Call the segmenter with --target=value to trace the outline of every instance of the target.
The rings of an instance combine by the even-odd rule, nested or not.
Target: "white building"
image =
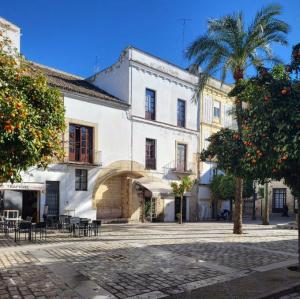
[[[174,221],[178,206],[171,192],[170,183],[185,175],[197,176],[196,159],[199,143],[198,116],[199,112],[198,105],[191,101],[197,78],[180,68],[139,50],[130,47],[125,50],[116,64],[86,80],[82,78],[33,63],[36,69],[43,72],[48,78],[49,84],[60,89],[63,95],[66,112],[65,159],[59,163],[50,165],[46,171],[34,168],[24,173],[22,184],[4,184],[1,188],[5,190],[5,209],[16,209],[22,217],[33,216],[35,221],[41,221],[47,205],[49,218],[68,213],[76,216],[97,219],[121,221],[143,221],[146,215],[151,214],[151,218],[163,221]],[[196,197],[192,201],[190,192],[185,199],[184,216],[187,220],[191,219],[191,213],[196,211]]]

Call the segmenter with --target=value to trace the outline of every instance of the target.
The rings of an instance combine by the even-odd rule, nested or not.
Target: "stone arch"
[[[132,179],[147,176],[148,174],[143,165],[134,161],[121,160],[123,161],[117,161],[112,163],[99,172],[94,185],[93,194],[93,206],[97,211],[97,218],[105,219],[106,218],[130,218],[131,215],[129,206],[132,206],[132,202],[130,202],[132,191]]]

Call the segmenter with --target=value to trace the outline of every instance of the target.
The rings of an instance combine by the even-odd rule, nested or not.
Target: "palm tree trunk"
[[[235,203],[234,220],[234,224],[233,233],[236,234],[242,234],[243,232],[242,224],[243,216],[243,179],[240,177],[236,177]],[[237,97],[236,102],[236,110],[235,115],[236,113],[237,128],[240,135],[242,135],[242,114],[243,110],[242,103]],[[237,67],[234,73],[235,83],[237,85],[239,80],[243,78],[243,68],[239,67]]]
[[[180,212],[179,223],[182,224],[182,219],[183,205],[183,197],[181,194],[180,199]]]
[[[243,232],[242,226],[243,206],[243,199],[242,195],[243,191],[243,179],[239,177],[236,178],[235,203],[234,220],[234,224],[233,233],[236,234],[242,234]]]
[[[300,196],[299,196],[297,202],[298,202],[297,206],[298,212],[297,210],[297,215],[298,231],[298,271],[300,271]],[[299,194],[300,194],[300,192],[298,193]]]
[[[263,223],[261,224],[265,225],[269,225],[269,206],[268,189],[268,183],[265,183],[264,194],[264,212]]]

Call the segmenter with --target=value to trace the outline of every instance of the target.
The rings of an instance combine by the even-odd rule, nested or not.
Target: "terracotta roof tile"
[[[99,88],[90,83],[83,78],[75,75],[70,74],[45,66],[32,62],[31,61],[31,66],[35,69],[45,74],[48,80],[49,85],[57,88],[67,92],[73,92],[78,94],[85,95],[97,98],[106,101],[117,103],[122,105],[129,106],[127,103]]]

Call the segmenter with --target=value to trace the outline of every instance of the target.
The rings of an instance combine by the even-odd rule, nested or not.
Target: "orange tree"
[[[20,55],[17,54],[10,46],[10,40],[6,37],[4,32],[0,31],[0,182],[11,181],[19,181],[21,178],[20,173],[35,165],[45,167],[50,163],[52,159],[59,158],[63,155],[62,140],[62,134],[64,130],[64,108],[62,99],[58,91],[48,86],[45,76],[32,70],[29,63]]]
[[[241,178],[247,181],[252,178],[251,171],[245,169],[244,161],[243,158],[246,152],[246,147],[242,139],[242,134],[236,131],[232,130],[228,128],[223,128],[216,133],[210,136],[208,140],[210,143],[207,149],[202,151],[200,157],[202,161],[207,161],[215,158],[218,164],[218,168],[224,170],[226,174]],[[235,201],[234,221],[234,225],[237,225],[238,227],[242,227],[242,217],[239,216],[242,214],[243,205],[242,207],[242,201],[238,205]],[[234,199],[239,198],[238,195],[243,193],[242,186],[237,183],[234,190],[235,194]]]
[[[285,66],[281,65],[275,66],[271,71],[261,67],[257,76],[247,81],[243,82],[232,91],[243,101],[247,103],[247,107],[243,112],[243,127],[242,135],[244,148],[243,155],[241,162],[244,166],[245,171],[253,173],[256,179],[263,181],[268,178],[277,180],[284,179],[285,183],[291,188],[293,194],[298,197],[298,204],[300,200],[300,81],[298,77],[300,62],[300,43],[293,48],[291,65]],[[300,269],[300,210],[298,205],[299,260],[299,264],[298,268]]]
[[[253,172],[257,179],[263,180],[267,178],[278,179],[284,179],[286,184],[290,187],[292,191],[296,196],[300,197],[300,81],[292,76],[291,66],[283,66],[279,65],[268,71],[267,69],[261,68],[258,76],[242,83],[232,92],[237,92],[240,99],[248,104],[246,109],[243,112],[243,135],[242,137],[245,148],[242,161],[246,171]],[[300,59],[300,45],[294,47],[293,56],[299,53]],[[299,62],[294,70],[299,66]],[[293,61],[292,65],[296,65]]]

